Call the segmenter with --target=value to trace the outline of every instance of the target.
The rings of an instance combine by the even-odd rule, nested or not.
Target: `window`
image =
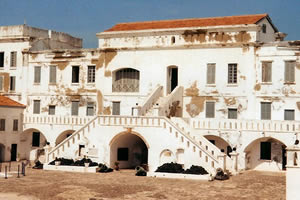
[[[11,52],[10,63],[10,67],[16,67],[17,61],[17,53],[18,52],[15,51]]]
[[[266,33],[266,24],[263,24],[262,27],[262,32],[265,33]]]
[[[3,76],[0,76],[0,91],[4,90],[3,89],[4,76],[3,78]]]
[[[55,105],[49,105],[48,115],[55,115]]]
[[[115,92],[138,92],[139,90],[139,71],[129,68],[125,68],[127,69],[122,69],[116,72],[115,73],[114,79],[112,87],[112,91]]]
[[[233,109],[232,108],[228,109],[228,119],[237,119],[237,109]]]
[[[236,84],[237,82],[237,64],[228,64],[228,84]]]
[[[293,110],[284,110],[284,120],[295,120],[295,119],[294,115],[295,117],[295,111]]]
[[[33,114],[40,114],[40,100],[34,100],[34,104],[33,107],[34,105],[33,110]]]
[[[71,110],[71,115],[73,116],[77,116],[78,115],[79,105],[79,101],[72,101]]]
[[[113,106],[112,106],[113,108],[112,111],[113,109],[112,114],[115,115],[120,115],[120,102],[113,102]]]
[[[269,102],[261,102],[261,119],[264,120],[270,120],[271,118],[271,103]]]
[[[262,62],[262,82],[267,82],[265,83],[272,82],[272,62]]]
[[[88,83],[94,83],[95,81],[95,66],[88,66]]]
[[[214,118],[215,116],[215,102],[206,102],[206,118]]]
[[[11,76],[10,79],[10,91],[15,91],[16,81],[16,77],[15,76]]]
[[[34,82],[35,84],[39,84],[41,80],[41,67],[39,66],[35,66],[34,69]]]
[[[128,148],[118,148],[117,156],[117,160],[120,161],[128,161],[128,156],[129,158],[128,153]]]
[[[286,61],[285,64],[285,83],[294,83],[295,81],[295,68],[296,62],[294,61]]]
[[[94,114],[94,102],[88,102],[87,105],[87,111],[86,115],[89,116],[93,116]]]
[[[0,131],[5,131],[5,119],[0,119]]]
[[[176,42],[175,37],[176,36],[172,36],[171,39],[171,44],[175,44],[175,40]]]
[[[216,64],[207,64],[207,84],[215,84],[215,70]]]
[[[72,83],[79,83],[79,66],[72,66]]]
[[[56,83],[56,66],[50,66],[49,79],[49,83],[52,84]]]
[[[18,131],[18,119],[14,119],[13,122],[13,131]]]
[[[33,132],[32,135],[32,147],[39,147],[40,145],[40,132]]]
[[[0,67],[4,67],[4,52],[0,52]]]
[[[260,159],[263,160],[271,160],[271,143],[269,142],[261,142],[260,145]]]

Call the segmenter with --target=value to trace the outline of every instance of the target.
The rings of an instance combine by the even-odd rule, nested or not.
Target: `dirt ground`
[[[0,200],[27,200],[31,199],[50,200],[63,200],[67,199],[74,200],[102,200],[111,199],[115,200],[124,199],[136,199],[140,200],[167,199],[173,200],[176,199],[193,200],[204,199],[215,200],[256,199],[270,199],[274,200],[279,199],[285,199],[285,173],[278,173],[251,171],[246,171],[225,181],[214,181],[210,182],[204,181],[169,179],[164,179],[148,177],[138,177],[134,176],[134,170],[123,170],[105,174],[101,173],[93,174],[52,171],[36,170],[26,168],[26,177],[17,178],[16,175],[7,179],[0,177]]]

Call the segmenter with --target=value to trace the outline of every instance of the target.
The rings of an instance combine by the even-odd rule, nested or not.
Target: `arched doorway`
[[[178,67],[176,66],[171,66],[167,67],[167,94],[171,93],[177,86],[178,84]]]
[[[5,146],[4,145],[0,143],[0,162],[4,162],[5,160]]]
[[[115,162],[118,162],[120,168],[134,168],[137,166],[143,165],[147,165],[148,163],[148,146],[141,137],[137,134],[125,132],[119,134],[113,138],[110,144],[110,166],[113,167],[115,166]]]
[[[213,144],[219,148],[219,149],[230,157],[230,153],[232,152],[232,147],[227,141],[222,138],[218,136],[212,135],[205,135],[204,137],[208,140]]]
[[[20,146],[19,151],[20,155],[20,159],[25,159],[34,160],[43,154],[43,147],[47,144],[47,140],[44,134],[39,130],[34,128],[30,128],[30,129],[25,130],[21,133],[20,138]]]
[[[285,168],[286,162],[286,145],[282,142],[274,138],[270,137],[262,137],[264,138],[259,138],[253,141],[246,147],[244,151],[246,155],[245,156],[245,163],[246,169],[267,170],[277,171],[286,169]]]
[[[56,138],[55,145],[56,146],[62,142],[64,140],[75,132],[75,130],[67,130],[63,132]]]

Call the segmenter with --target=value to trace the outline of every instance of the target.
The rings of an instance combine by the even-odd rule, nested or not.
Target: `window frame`
[[[77,101],[72,101],[71,104],[71,116],[78,116],[79,114],[79,100]],[[75,107],[73,106],[77,105],[77,107]],[[74,109],[76,108],[76,112]]]
[[[114,71],[113,75],[112,88],[112,92],[115,93],[138,93],[140,90],[140,71],[136,69],[132,68],[124,68]]]
[[[206,101],[205,104],[205,117],[208,118],[215,118],[215,102],[213,101]],[[210,115],[208,108],[209,110],[209,106],[207,105],[213,105],[212,115],[211,113]]]
[[[95,114],[95,102],[87,102],[87,105],[86,116],[94,116]],[[91,115],[89,112],[91,108],[92,112]]]
[[[209,85],[215,85],[216,83],[216,63],[207,63],[206,78],[206,84]]]
[[[96,66],[92,65],[90,65],[88,66],[87,79],[87,83],[95,83],[96,75]]]
[[[236,63],[230,63],[228,64],[227,77],[227,84],[232,85],[237,85],[238,83],[238,64]],[[234,67],[232,70],[231,67]]]
[[[228,108],[228,119],[238,119],[238,109],[236,108]],[[230,114],[233,114],[229,111],[235,111],[235,114],[233,115],[237,116],[235,118],[231,117],[232,115]]]
[[[0,121],[0,131],[5,131],[6,123],[6,119],[5,118],[1,118]]]
[[[16,76],[10,76],[10,83],[9,88],[10,92],[15,92],[16,90]]]
[[[49,68],[49,84],[56,84],[57,82],[57,66],[53,65],[50,65]]]
[[[14,51],[10,52],[10,67],[13,68],[17,67],[17,51]]]
[[[40,110],[40,105],[41,101],[39,100],[33,100],[33,114],[40,114],[41,108]]]
[[[296,61],[294,60],[285,60],[284,63],[284,83],[287,84],[295,84],[295,75]],[[292,69],[289,73],[287,72],[288,68],[289,67]],[[294,65],[290,66],[292,65],[287,65],[287,63],[291,63]],[[288,79],[292,79],[293,80],[288,80]]]
[[[293,109],[284,109],[284,120],[291,121],[295,120],[295,110]],[[290,116],[286,113],[290,111],[291,111],[292,111],[293,116],[292,119],[288,119],[287,116]]]
[[[72,67],[72,75],[71,79],[72,77],[71,83],[74,84],[79,84],[80,78],[80,67],[79,65],[75,65],[73,66]],[[77,69],[78,69],[78,71],[74,70]],[[75,74],[76,72],[77,74],[77,75]]]
[[[261,64],[262,68],[261,66],[261,82],[264,83],[272,83],[272,61],[262,61]]]
[[[270,102],[261,102],[261,110],[260,112],[261,116],[261,120],[271,120],[272,118],[272,103]],[[263,108],[263,105],[268,105],[271,107],[269,108]],[[270,113],[269,111],[269,115],[266,111],[266,109],[269,109]]]
[[[48,110],[48,115],[55,115],[56,111],[56,106],[54,105],[49,105]],[[52,110],[53,112],[54,113],[51,112]]]
[[[40,84],[41,82],[41,66],[34,66],[34,84]]]
[[[19,127],[18,119],[13,119],[13,131],[18,131],[18,125]]]

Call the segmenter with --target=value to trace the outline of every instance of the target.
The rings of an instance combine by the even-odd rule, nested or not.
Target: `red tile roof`
[[[26,106],[15,101],[7,97],[0,95],[0,106],[16,107],[20,107],[25,108]]]
[[[218,26],[227,25],[232,25],[251,24],[255,24],[261,20],[266,17],[269,18],[267,14],[258,14],[254,15],[231,16],[222,17],[200,18],[185,19],[169,20],[156,21],[138,22],[123,23],[117,24],[111,28],[107,30],[104,32],[123,31],[145,30],[147,29],[164,29],[173,28],[196,27]]]

